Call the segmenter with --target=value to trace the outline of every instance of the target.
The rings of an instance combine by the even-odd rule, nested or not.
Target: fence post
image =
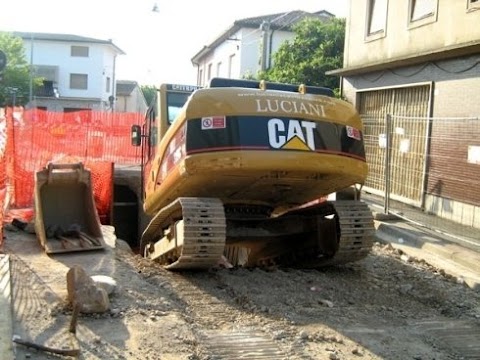
[[[6,107],[6,147],[5,151],[6,165],[6,179],[7,183],[6,187],[7,191],[3,211],[4,211],[11,205],[16,203],[17,198],[16,193],[17,189],[16,178],[15,176],[16,172],[15,158],[16,158],[15,148],[14,111],[13,106],[9,112],[9,107]]]
[[[385,129],[386,141],[385,162],[384,160],[385,166],[384,172],[385,184],[384,209],[384,214],[389,214],[390,187],[390,173],[391,151],[391,122],[392,118],[390,113],[385,116]]]
[[[426,119],[427,122],[425,138],[424,159],[423,165],[422,182],[421,203],[420,205],[421,209],[425,211],[426,198],[427,186],[427,182],[428,178],[427,175],[430,164],[429,157],[431,140],[432,120],[429,116]]]

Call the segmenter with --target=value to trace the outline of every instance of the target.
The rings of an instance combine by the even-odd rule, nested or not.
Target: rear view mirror
[[[142,138],[141,129],[140,125],[132,125],[131,130],[131,144],[134,146],[140,146],[142,141]]]

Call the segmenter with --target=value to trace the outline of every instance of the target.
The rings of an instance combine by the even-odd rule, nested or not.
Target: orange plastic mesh
[[[6,196],[6,159],[5,153],[6,151],[6,119],[4,111],[0,107],[0,250],[3,245],[3,229],[4,207]]]
[[[143,124],[143,115],[138,113],[117,113],[89,111],[83,111],[68,113],[51,112],[35,109],[24,111],[20,108],[16,108],[13,116],[7,116],[5,130],[5,134],[0,136],[7,144],[3,160],[5,164],[6,182],[12,184],[12,193],[10,197],[10,208],[18,209],[33,207],[34,191],[34,174],[45,167],[50,162],[59,162],[66,159],[84,163],[86,168],[90,169],[95,200],[101,221],[106,224],[110,216],[113,186],[113,164],[138,164],[140,160],[140,149],[131,145],[130,140],[130,131],[132,124]]]

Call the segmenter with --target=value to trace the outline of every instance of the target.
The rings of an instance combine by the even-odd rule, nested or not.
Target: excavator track
[[[339,265],[357,261],[366,257],[370,252],[373,245],[374,235],[375,231],[372,213],[367,204],[361,201],[349,200],[340,200],[330,203],[335,206],[335,211],[338,217],[337,227],[337,231],[340,235],[338,249],[333,257],[329,258],[320,258],[316,260],[307,261],[304,265],[311,268],[333,265]]]
[[[223,205],[219,199],[213,198],[198,198],[180,198],[159,211],[151,221],[142,236],[141,247],[145,257],[155,260],[170,270],[208,269],[217,265],[224,252],[226,233],[226,223]]]

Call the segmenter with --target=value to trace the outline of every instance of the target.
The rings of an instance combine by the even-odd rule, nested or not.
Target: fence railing
[[[135,113],[122,113],[83,111],[68,113],[49,112],[35,109],[24,111],[20,108],[13,109],[9,108],[0,112],[0,204],[4,204],[0,212],[3,216],[4,207],[19,208],[33,206],[34,176],[35,172],[42,170],[49,162],[65,162],[80,161],[91,166],[94,191],[99,201],[110,202],[104,190],[112,176],[111,163],[130,165],[140,164],[140,149],[130,145],[130,125],[143,123],[143,114]],[[100,209],[106,207],[98,203]]]
[[[364,136],[369,173],[364,189],[371,194],[370,199],[376,198],[376,202],[383,207],[384,213],[392,213],[434,229],[456,226],[456,231],[466,232],[468,236],[480,237],[480,164],[480,118],[428,118],[387,115],[383,117],[362,115],[365,128]]]

